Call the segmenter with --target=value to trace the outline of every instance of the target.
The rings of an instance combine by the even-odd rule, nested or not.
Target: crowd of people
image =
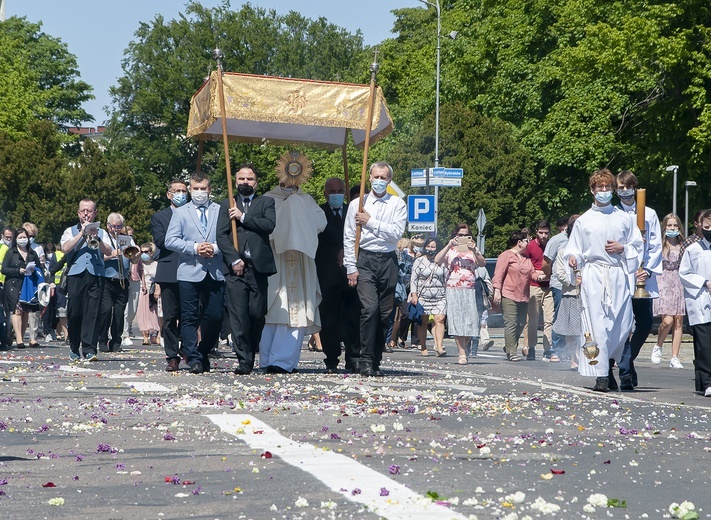
[[[35,243],[38,227],[29,221],[17,229],[4,228],[0,250],[3,315],[0,324],[2,349],[15,348],[38,347],[42,341],[66,340],[72,362],[98,360],[98,351],[117,352],[132,344],[133,322],[137,319],[144,345],[162,344],[168,372],[176,372],[183,361],[193,375],[211,371],[210,355],[222,336],[228,336],[237,359],[235,375],[251,374],[257,364],[266,373],[295,373],[305,337],[311,334],[314,348],[323,352],[326,373],[337,373],[342,356],[346,372],[382,377],[382,353],[409,346],[428,356],[427,339],[431,333],[436,356],[448,355],[443,342],[447,334],[455,339],[457,363],[463,364],[493,346],[486,323],[491,307],[501,310],[504,326],[503,349],[509,362],[540,359],[568,363],[582,375],[595,377],[594,391],[633,391],[639,383],[634,363],[651,330],[653,315],[662,319],[650,362],[661,364],[665,339],[671,334],[670,368],[684,368],[679,359],[683,321],[686,312],[693,332],[697,391],[711,397],[711,210],[696,213],[694,234],[685,239],[679,217],[669,213],[660,222],[654,210],[637,201],[638,180],[633,172],[596,171],[589,179],[592,207],[584,213],[557,220],[555,236],[547,220],[512,233],[506,250],[499,255],[492,278],[467,223],[457,224],[444,245],[436,237],[403,239],[407,214],[404,200],[387,193],[394,172],[386,162],[376,162],[370,167],[369,189],[361,199],[352,189],[350,205],[345,199],[346,184],[339,178],[327,179],[324,188],[325,203],[320,206],[300,186],[308,176],[283,174],[278,185],[263,195],[257,195],[259,176],[253,164],[242,164],[235,175],[235,200],[212,202],[210,178],[202,174],[170,182],[166,195],[169,205],[151,217],[152,241],[137,246],[122,214],[110,213],[104,229],[96,221],[96,200],[79,201],[76,224],[63,231],[59,248]],[[612,371],[619,368],[619,384]]]

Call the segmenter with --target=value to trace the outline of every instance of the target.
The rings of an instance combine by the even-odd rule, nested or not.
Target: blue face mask
[[[665,233],[666,236],[671,238],[675,237],[678,237],[680,234],[681,233],[677,230],[666,230]]]
[[[141,256],[141,260],[144,262],[146,262],[150,260],[150,255],[145,253],[142,253]]]
[[[595,199],[602,204],[607,204],[611,201],[612,197],[612,191],[601,191],[595,193]]]
[[[176,207],[180,207],[183,205],[187,202],[187,197],[186,193],[178,192],[173,194],[172,200],[172,204]]]
[[[329,194],[328,196],[328,200],[329,204],[332,208],[336,209],[340,208],[343,204],[344,200],[344,194]]]
[[[382,194],[386,192],[388,181],[381,179],[372,179],[371,182],[371,187],[373,192],[377,194]]]

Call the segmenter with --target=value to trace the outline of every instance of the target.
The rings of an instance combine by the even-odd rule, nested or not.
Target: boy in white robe
[[[679,273],[684,290],[686,310],[692,330],[694,351],[695,383],[696,391],[703,392],[706,397],[711,397],[711,210],[707,210],[700,216],[702,238],[689,246],[682,257],[679,269]]]
[[[584,315],[583,328],[589,327],[593,339],[597,344],[599,351],[594,364],[580,351],[579,374],[586,376],[596,376],[596,383],[593,390],[602,392],[619,389],[611,370],[614,361],[619,362],[625,343],[633,326],[630,280],[630,275],[638,269],[643,244],[641,235],[634,221],[623,211],[611,205],[614,176],[606,169],[595,171],[589,180],[590,190],[594,198],[593,206],[577,220],[563,255],[571,268],[581,270],[581,297]]]

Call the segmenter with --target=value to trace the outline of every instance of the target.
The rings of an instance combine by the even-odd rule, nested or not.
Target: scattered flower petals
[[[52,506],[61,506],[65,504],[65,499],[61,497],[55,497],[48,500],[48,504]]]
[[[43,489],[44,488],[53,488],[57,486],[52,482],[48,482],[44,484],[42,484]]]
[[[261,458],[266,459],[271,459],[272,457],[272,453],[269,451],[265,451],[265,452],[261,454]]]
[[[304,508],[309,506],[308,502],[305,498],[301,497],[297,497],[299,498],[295,501],[295,506],[300,508]]]

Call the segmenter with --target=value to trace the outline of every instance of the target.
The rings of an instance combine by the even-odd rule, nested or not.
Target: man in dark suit
[[[276,272],[276,265],[269,241],[269,235],[274,229],[276,221],[275,203],[273,198],[257,196],[255,192],[258,182],[258,176],[253,164],[241,165],[236,174],[237,193],[234,207],[230,207],[230,201],[226,200],[221,203],[217,231],[217,242],[227,267],[226,284],[228,314],[235,350],[239,363],[235,370],[235,374],[249,374],[253,370],[255,354],[260,342],[267,312],[267,299],[268,277]],[[236,221],[238,242],[238,250],[234,248],[231,220]]]
[[[151,218],[151,230],[154,243],[158,249],[155,281],[159,288],[163,314],[162,335],[167,362],[166,371],[173,372],[178,371],[180,361],[179,344],[180,297],[177,277],[178,253],[165,247],[165,241],[166,233],[175,209],[187,204],[187,187],[185,183],[179,180],[173,180],[169,185],[166,195],[170,202],[170,206],[154,214]]]
[[[224,263],[216,239],[217,220],[220,206],[209,199],[211,188],[209,178],[203,174],[197,173],[192,175],[190,182],[191,201],[184,206],[175,210],[166,232],[165,247],[179,253],[177,275],[180,294],[181,312],[180,324],[183,350],[191,373],[198,374],[211,371],[208,354],[218,340],[223,317],[224,283]],[[198,327],[201,333],[198,343]]]
[[[358,364],[359,352],[358,310],[359,300],[355,289],[349,287],[343,260],[343,239],[344,219],[348,208],[344,202],[345,184],[341,178],[330,178],[325,183],[324,192],[327,202],[320,206],[324,212],[327,220],[327,226],[319,235],[319,243],[315,259],[322,298],[319,308],[322,326],[320,334],[325,357],[326,373],[337,373],[342,341],[345,346],[345,369],[354,373]]]

